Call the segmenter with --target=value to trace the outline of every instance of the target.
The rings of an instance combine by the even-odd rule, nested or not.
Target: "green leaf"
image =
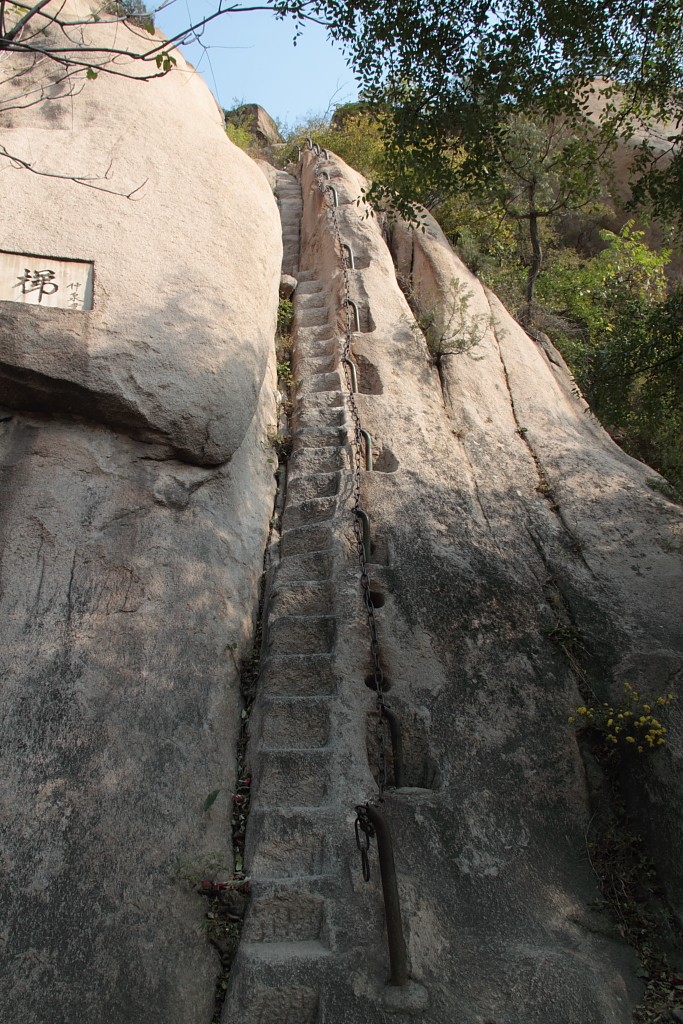
[[[88,67],[86,73],[86,78],[90,80],[94,80],[98,77],[98,73],[91,67]]]
[[[205,800],[203,804],[203,811],[205,812],[209,810],[216,800],[221,791],[220,789],[216,789],[209,794]]]

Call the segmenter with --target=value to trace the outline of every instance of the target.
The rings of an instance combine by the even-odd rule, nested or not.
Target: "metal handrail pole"
[[[391,976],[391,985],[399,987],[405,986],[408,982],[407,950],[404,938],[398,889],[391,834],[388,823],[383,815],[369,802],[366,806],[368,817],[374,828],[377,840],[379,862],[386,918]]]

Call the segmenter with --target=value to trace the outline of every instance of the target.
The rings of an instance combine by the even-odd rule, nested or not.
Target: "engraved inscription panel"
[[[93,306],[93,263],[0,251],[0,300],[47,307],[55,307],[83,311],[91,310]]]

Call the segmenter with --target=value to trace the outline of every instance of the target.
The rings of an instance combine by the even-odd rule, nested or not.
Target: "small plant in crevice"
[[[608,750],[598,730],[582,730],[580,744],[587,767],[591,763],[600,770],[604,782],[599,787],[598,806],[591,819],[586,837],[588,857],[602,896],[597,908],[610,913],[623,939],[637,954],[641,965],[638,975],[646,983],[643,997],[633,1014],[633,1024],[666,1024],[683,1019],[683,943],[680,928],[666,902],[666,895],[659,881],[655,865],[645,851],[643,840],[628,815],[623,794],[624,780],[612,744]]]
[[[583,691],[588,685],[586,674],[582,666],[582,661],[588,653],[583,643],[579,630],[569,621],[559,593],[553,592],[550,602],[555,616],[555,621],[552,626],[542,629],[543,634],[562,651],[576,676]]]
[[[659,477],[652,477],[645,480],[650,489],[659,493],[669,500],[679,504],[683,504],[683,490],[678,489],[667,480]]]
[[[276,350],[276,364],[278,388],[278,423],[275,434],[284,437],[288,433],[286,421],[292,413],[294,408],[294,395],[299,382],[294,379],[292,364],[292,355],[290,337],[293,323],[294,309],[292,301],[281,297],[279,303],[277,317]],[[282,458],[288,457],[289,453],[282,451]],[[282,450],[283,445],[276,445]]]
[[[249,880],[235,879],[228,882],[217,882],[210,879],[202,879],[196,890],[209,901],[205,916],[207,939],[217,949],[220,959],[220,968],[215,990],[214,1007],[211,1024],[220,1024],[225,997],[229,988],[233,962],[237,952],[244,918],[249,899],[250,885]]]
[[[671,692],[652,699],[643,698],[630,683],[626,683],[624,700],[619,704],[608,703],[580,705],[568,718],[569,724],[582,726],[597,733],[608,752],[621,752],[631,750],[639,754],[665,747],[667,730],[658,717],[675,697]]]
[[[281,339],[290,337],[293,322],[294,312],[293,302],[289,299],[284,298],[280,298],[277,313],[277,322],[276,329],[278,337]]]
[[[290,456],[292,449],[292,440],[291,436],[282,432],[272,425],[270,425],[267,434],[267,443],[275,452],[280,462],[286,461]]]
[[[487,330],[491,329],[493,324],[492,317],[482,314],[472,314],[469,309],[474,294],[456,279],[452,279],[448,293],[443,302],[427,304],[417,298],[414,292],[406,296],[413,311],[418,328],[424,336],[429,351],[435,365],[440,365],[445,355],[470,353],[484,338]]]

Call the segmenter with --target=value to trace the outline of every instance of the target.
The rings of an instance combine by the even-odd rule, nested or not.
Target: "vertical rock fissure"
[[[528,429],[520,420],[515,402],[508,369],[503,353],[501,344],[496,325],[495,316],[489,300],[489,308],[491,312],[491,328],[494,336],[509,399],[512,414],[517,432],[533,463],[538,482],[536,490],[544,499],[550,512],[554,515],[561,526],[567,537],[572,551],[583,564],[594,579],[595,572],[587,561],[583,552],[581,543],[567,522],[561,510],[560,505],[541,460],[528,435]]]

